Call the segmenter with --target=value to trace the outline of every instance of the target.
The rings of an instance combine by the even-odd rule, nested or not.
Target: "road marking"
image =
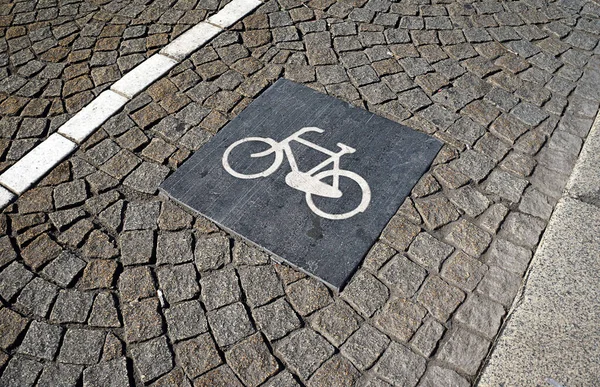
[[[206,22],[201,22],[177,38],[161,50],[160,54],[170,57],[176,60],[181,61],[195,51],[201,47],[221,32],[223,29]]]
[[[208,22],[216,25],[222,28],[227,28],[233,25],[243,17],[262,4],[259,0],[244,0],[238,1],[234,0],[226,5],[220,12],[208,18]]]
[[[111,86],[110,90],[105,91],[59,128],[57,133],[51,135],[0,175],[0,211],[36,183],[53,168],[76,150],[79,145],[99,128],[108,119],[122,109],[124,105],[145,89],[194,52],[209,42],[220,33],[263,4],[261,0],[233,0],[213,16],[191,28],[166,46],[157,54],[153,55],[131,70]]]
[[[77,147],[76,143],[57,133],[54,133],[28,153],[0,176],[0,184],[18,195],[22,194],[58,164],[74,151]]]
[[[129,100],[129,99],[112,91],[108,90],[102,93],[88,105],[59,128],[58,133],[72,140],[78,144],[80,144],[115,113],[121,109]]]
[[[0,208],[3,208],[7,206],[15,197],[15,195],[6,189],[0,186]]]
[[[111,90],[123,95],[129,99],[133,99],[137,95],[161,77],[180,62],[160,54],[155,54],[137,66],[112,85]]]

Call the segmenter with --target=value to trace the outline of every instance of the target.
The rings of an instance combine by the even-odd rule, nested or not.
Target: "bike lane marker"
[[[107,120],[124,106],[130,99],[109,90],[103,92],[88,105],[59,128],[58,133],[80,144],[86,139]]]
[[[180,36],[170,43],[160,51],[160,54],[170,57],[178,61],[181,61],[201,47],[221,32],[224,29],[205,22],[201,22]]]
[[[421,176],[426,172],[443,144],[437,139],[286,79],[280,79],[259,96],[161,184],[160,190],[174,200],[269,253],[278,261],[284,261],[318,279],[339,291],[355,271]]]
[[[77,144],[57,133],[54,133],[13,165],[0,176],[0,184],[15,193],[19,195],[23,193],[38,181],[42,177],[74,151],[77,147]]]
[[[218,13],[208,18],[208,22],[216,25],[222,28],[228,28],[234,24],[246,15],[262,4],[260,0],[234,0],[229,3]]]
[[[155,54],[126,74],[122,78],[112,85],[111,90],[125,96],[129,99],[133,99],[137,95],[161,77],[179,63],[177,61],[161,54]]]
[[[0,175],[0,211],[33,185],[59,163],[72,153],[82,142],[92,134],[108,119],[122,109],[124,105],[195,51],[210,41],[226,28],[234,24],[263,3],[259,0],[233,0],[206,21],[201,22],[184,33],[166,46],[158,53],[153,55],[132,69],[112,85],[110,89],[100,94],[74,116],[59,128],[57,132],[47,138]]]
[[[9,204],[15,197],[15,195],[2,186],[0,186],[0,208],[2,208]]]

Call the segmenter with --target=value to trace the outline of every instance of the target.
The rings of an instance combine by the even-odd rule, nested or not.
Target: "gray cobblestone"
[[[195,262],[196,266],[200,272],[212,269],[217,269],[231,261],[230,252],[229,239],[219,234],[212,235],[203,238],[201,237],[197,239],[195,249]]]
[[[101,331],[78,329],[68,329],[65,335],[58,358],[58,361],[65,363],[89,365],[95,364],[99,361],[105,338],[105,333]]]
[[[43,365],[39,362],[19,356],[14,356],[8,363],[0,379],[0,384],[13,387],[29,386],[33,386],[38,376],[42,370]]]
[[[532,257],[532,253],[527,249],[523,248],[503,239],[496,239],[492,244],[487,255],[487,263],[492,266],[496,266],[519,275],[523,275]]]
[[[503,307],[499,304],[477,295],[472,295],[458,310],[455,317],[458,322],[465,325],[471,329],[490,339],[494,337],[500,327],[501,322],[505,312]]]
[[[497,203],[491,206],[478,218],[479,224],[482,228],[489,232],[493,234],[495,233],[507,214],[509,210],[503,204]]]
[[[391,259],[381,270],[378,276],[386,285],[397,292],[402,296],[407,298],[412,297],[419,288],[423,281],[426,275],[426,271],[418,265],[414,263],[404,256],[399,254]]]
[[[313,329],[321,334],[335,346],[338,347],[358,328],[361,321],[360,317],[348,306],[344,303],[340,301],[328,306],[318,311],[311,317],[310,324]]]
[[[254,309],[252,312],[258,326],[262,332],[266,335],[269,340],[276,340],[286,335],[290,332],[301,327],[301,322],[285,299],[283,298],[264,306]]]
[[[275,352],[287,365],[292,370],[305,380],[318,369],[318,367],[334,353],[334,348],[322,337],[308,328],[304,328],[287,337],[279,342],[275,348]]]
[[[29,355],[38,358],[48,360],[53,360],[58,350],[63,330],[60,326],[51,325],[44,322],[33,321],[29,327],[25,336],[22,342],[17,349],[17,353]]]
[[[200,282],[201,288],[202,299],[207,309],[210,310],[241,300],[241,291],[238,283],[238,279],[234,270],[230,269],[222,269],[203,276]]]
[[[123,229],[124,231],[135,230],[153,230],[157,228],[157,220],[159,216],[160,206],[160,202],[130,202],[127,207],[125,214]]]
[[[477,289],[478,292],[488,297],[494,301],[498,302],[507,307],[510,306],[518,290],[521,283],[521,278],[517,275],[497,267],[492,266],[479,285]]]
[[[81,378],[83,367],[78,365],[63,364],[57,363],[46,363],[37,383],[39,385],[45,385],[52,386],[50,385],[76,386],[79,379]]]
[[[262,305],[270,301],[279,296],[284,295],[284,291],[280,281],[273,267],[269,266],[255,266],[243,267],[238,270],[240,280],[246,296],[246,301],[250,307],[254,307]]]
[[[541,220],[528,215],[517,212],[511,212],[506,219],[502,226],[502,232],[515,242],[519,244],[531,247],[536,245],[545,226],[545,223]]]
[[[195,297],[200,291],[196,277],[197,275],[193,264],[189,263],[175,266],[164,266],[157,269],[157,275],[160,289],[163,291],[166,298],[169,303],[175,303],[181,301],[188,300]]]
[[[165,375],[161,377],[155,382],[151,385],[154,387],[181,386],[182,387],[192,387],[192,383],[187,379],[183,370],[179,367],[175,366],[170,372]]]
[[[0,348],[6,349],[13,345],[19,336],[26,328],[27,320],[17,313],[7,308],[0,308],[0,323],[3,328],[2,333],[0,336]]]
[[[420,325],[427,312],[424,308],[404,298],[398,298],[390,301],[376,318],[375,321],[376,326],[396,341],[408,342]]]
[[[351,306],[365,317],[371,317],[378,309],[382,307],[387,300],[389,295],[389,290],[378,280],[372,275],[365,271],[359,271],[346,286],[341,295]]]
[[[85,386],[96,387],[106,386],[115,387],[124,387],[129,385],[128,371],[125,358],[118,358],[107,362],[103,362],[91,367],[88,367],[83,373],[83,382]]]
[[[434,238],[428,233],[421,233],[415,238],[408,251],[409,256],[417,263],[429,270],[438,271],[441,264],[453,251],[452,247]]]
[[[418,353],[425,357],[429,357],[432,354],[445,331],[445,327],[434,319],[429,319],[425,321],[414,335],[410,343],[411,347]]]
[[[375,372],[384,379],[396,385],[415,386],[425,371],[426,363],[425,359],[415,354],[407,348],[400,344],[395,343],[391,343],[388,348],[375,366]]]
[[[189,338],[205,332],[208,330],[207,320],[204,312],[199,302],[195,300],[188,301],[172,306],[165,311],[165,314],[170,340],[177,341]]]
[[[155,293],[154,281],[149,268],[145,267],[134,267],[130,268],[126,268],[120,276],[118,284],[119,293],[121,301],[135,301],[153,296]]]
[[[351,361],[358,369],[363,370],[370,368],[380,356],[387,347],[390,341],[389,338],[368,324],[363,324],[346,342],[341,348],[341,353]]]
[[[331,298],[327,289],[325,286],[313,279],[307,277],[293,283],[286,288],[286,293],[291,304],[295,310],[303,316],[307,315],[327,305],[331,302]]]
[[[194,387],[209,387],[213,386],[226,387],[241,387],[243,386],[230,368],[226,365],[223,365],[205,374],[199,378],[195,380]]]
[[[462,219],[455,223],[446,237],[447,241],[469,254],[476,257],[485,251],[491,242],[491,237],[488,233],[466,220]]]
[[[442,385],[446,385],[456,387],[467,387],[471,384],[467,380],[454,371],[437,366],[430,366],[425,374],[422,378],[419,384],[419,387],[433,387]]]
[[[278,371],[279,367],[277,361],[271,354],[260,334],[255,334],[231,348],[225,355],[229,365],[245,385],[250,386],[257,386]]]
[[[209,324],[211,328],[217,343],[220,347],[229,346],[252,334],[255,330],[243,305],[238,302],[214,311],[209,311],[207,315]]]
[[[148,263],[152,260],[154,241],[154,235],[152,231],[148,230],[142,231],[131,231],[122,233],[120,237],[121,256],[124,265],[131,265],[143,263]]]
[[[164,374],[173,368],[173,359],[165,337],[159,337],[134,346],[132,347],[131,352],[134,364],[139,373],[140,377],[143,382],[148,382]]]
[[[453,311],[458,307],[465,297],[464,293],[457,288],[449,285],[437,276],[431,276],[426,281],[420,291],[417,300],[436,318],[442,322],[447,321]]]
[[[192,237],[191,233],[184,231],[180,232],[173,232],[160,234],[157,238],[156,257],[157,264],[176,264],[193,261],[192,243]]]
[[[359,374],[358,370],[346,359],[343,357],[338,355],[324,363],[314,374],[308,381],[307,386],[332,386],[339,387],[353,385]]]
[[[432,230],[440,227],[458,219],[460,215],[452,203],[443,195],[435,195],[420,199],[415,200],[415,206],[421,215],[426,226]]]
[[[106,327],[120,327],[121,325],[114,298],[112,294],[107,292],[97,294],[94,302],[89,320],[89,326]]]
[[[122,311],[125,329],[125,339],[128,343],[146,340],[159,336],[163,333],[162,319],[158,311],[158,300],[154,298],[141,301],[122,304]]]
[[[26,264],[36,270],[59,255],[62,249],[47,233],[45,233],[38,237],[25,248],[21,252],[21,256]]]
[[[407,219],[401,216],[394,216],[382,232],[382,239],[385,241],[398,251],[402,251],[406,250],[414,238],[421,231],[420,227],[410,224]]]
[[[58,288],[49,282],[39,277],[36,277],[25,286],[17,299],[16,304],[17,307],[22,309],[25,313],[32,314],[44,318],[47,314],[58,292]]]
[[[484,339],[463,329],[458,329],[451,334],[450,338],[441,348],[438,355],[438,359],[447,363],[468,375],[474,375],[479,367],[480,363],[486,354],[490,343]]]
[[[195,338],[181,342],[175,345],[175,352],[178,360],[187,376],[191,379],[195,378],[215,367],[222,364],[222,359],[210,334],[203,334]],[[202,357],[197,355],[202,353]]]
[[[75,290],[61,290],[59,293],[50,315],[50,319],[60,323],[71,322],[78,323],[82,323],[86,321],[92,305],[93,295],[89,293]]]
[[[441,272],[442,277],[451,284],[457,286],[462,289],[468,291],[472,291],[482,279],[488,267],[479,261],[460,251],[458,251],[445,262]]]
[[[124,181],[124,185],[125,185],[143,193],[151,194],[155,193],[159,185],[166,177],[170,171],[167,167],[149,162],[143,162],[140,166],[131,173]]]

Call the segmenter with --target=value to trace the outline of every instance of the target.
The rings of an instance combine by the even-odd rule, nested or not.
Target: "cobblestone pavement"
[[[472,385],[521,283],[528,264],[590,128],[600,101],[600,5],[587,1],[449,2],[368,0],[282,0],[268,2],[171,71],[169,75],[132,100],[121,113],[109,120],[72,156],[0,214],[0,344],[0,386],[58,385],[115,386],[136,385],[187,386],[467,386]],[[355,276],[339,295],[289,267],[272,263],[267,255],[240,242],[201,217],[190,215],[157,193],[158,184],[281,75],[440,138],[446,144],[432,166],[391,221]],[[217,3],[180,0],[167,2],[117,2],[49,1],[10,3],[0,6],[2,111],[0,153],[5,166],[58,126],[64,109],[72,111],[108,85],[107,74],[120,72],[180,28],[181,18],[192,23]]]
[[[49,0],[45,1],[1,1],[0,14],[0,117],[4,117],[0,122],[0,172],[7,168],[78,111],[125,73],[189,28],[221,8],[228,1],[214,0],[195,1],[191,0],[112,1],[104,0],[89,1],[77,0],[63,1]]]

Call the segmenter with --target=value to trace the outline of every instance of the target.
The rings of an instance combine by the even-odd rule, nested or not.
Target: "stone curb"
[[[262,4],[261,0],[233,0],[214,15],[196,25],[163,48],[159,53],[151,56],[134,68],[113,84],[109,90],[103,92],[58,129],[58,131],[47,138],[0,175],[0,211],[31,187],[45,175],[77,149],[80,144],[92,134],[107,120],[123,108],[125,104],[164,75],[187,57]]]
[[[594,385],[600,378],[600,368],[597,361],[600,356],[600,334],[597,323],[600,319],[600,307],[597,286],[600,281],[600,240],[598,236],[600,223],[600,118],[598,114],[560,200],[550,220],[546,231],[534,256],[525,282],[513,306],[479,379],[478,386],[483,387],[507,384],[522,386],[543,385],[559,387],[575,385]]]

